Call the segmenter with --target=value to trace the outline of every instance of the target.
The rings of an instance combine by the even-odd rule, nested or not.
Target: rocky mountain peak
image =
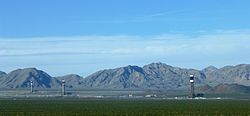
[[[115,69],[116,71],[117,69],[118,73],[122,74],[123,73],[130,74],[134,72],[136,72],[143,73],[143,69],[141,67],[129,65],[127,66]]]
[[[5,72],[1,71],[0,72],[0,84],[1,82],[4,78],[6,74]]]
[[[54,85],[56,82],[57,81],[45,72],[40,70],[38,70],[35,68],[25,68],[23,69],[18,69],[11,72],[6,75],[4,80],[2,81],[2,85],[0,86],[4,86],[10,88],[29,87],[30,81],[32,80],[34,84],[34,86],[44,88],[49,88],[53,87],[51,86],[52,82]]]
[[[210,72],[217,71],[219,69],[217,68],[216,67],[211,65],[212,66],[209,66],[203,69],[202,71],[205,72]]]
[[[144,70],[145,68],[148,69],[172,69],[173,67],[169,65],[159,62],[155,63],[153,63],[143,66]]]
[[[0,77],[4,76],[5,74],[6,76],[6,73],[2,71],[0,71]]]

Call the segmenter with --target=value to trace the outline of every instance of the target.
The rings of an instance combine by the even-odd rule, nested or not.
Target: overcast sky
[[[150,1],[140,0],[50,0],[0,0],[0,70],[8,72],[17,68],[34,67],[45,71],[54,76],[76,73],[82,76],[86,76],[101,69],[112,68],[130,65],[137,65],[142,66],[154,62],[162,62],[170,65],[188,68],[202,69],[210,65],[221,67],[227,65],[233,65],[245,63],[250,64],[250,21],[249,23],[250,15],[250,1],[246,0],[190,0],[186,1],[182,0],[152,0]]]

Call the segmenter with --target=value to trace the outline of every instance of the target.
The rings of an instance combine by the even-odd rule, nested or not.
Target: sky
[[[84,77],[97,71],[103,69],[107,69],[131,65],[135,65],[142,66],[154,62],[162,62],[174,66],[189,68],[202,69],[208,66],[212,65],[219,68],[227,65],[250,64],[250,12],[250,0],[146,0],[0,0],[0,70],[7,72],[20,68],[34,67],[47,72],[52,76],[59,76],[73,73],[78,74]]]

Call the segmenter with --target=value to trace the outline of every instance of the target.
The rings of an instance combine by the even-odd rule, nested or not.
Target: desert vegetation
[[[0,100],[0,116],[250,116],[250,101],[244,100],[148,100],[128,99],[124,100],[98,99],[90,99],[78,100],[66,99],[62,100],[54,99],[45,100],[37,99],[31,100]]]

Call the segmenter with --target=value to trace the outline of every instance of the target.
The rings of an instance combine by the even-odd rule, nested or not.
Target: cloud
[[[222,66],[231,64],[246,63],[250,63],[250,54],[247,53],[250,51],[250,31],[246,30],[228,30],[224,31],[220,30],[212,33],[206,32],[202,32],[202,34],[196,36],[192,36],[181,34],[164,34],[152,36],[132,36],[128,35],[108,36],[84,36],[62,37],[23,38],[18,38],[14,39],[2,38],[0,40],[0,60],[1,64],[0,69],[10,69],[24,67],[40,67],[45,68],[52,67],[56,69],[60,67],[60,70],[55,70],[56,74],[65,74],[70,71],[77,73],[81,72],[86,66],[90,67],[84,71],[85,75],[103,68],[111,68],[131,64],[141,65],[153,62],[164,62],[168,64],[182,67],[203,68],[209,65]],[[67,68],[71,66],[71,70]]]
[[[192,38],[192,37],[179,34],[171,34],[159,35],[150,37],[130,36],[129,35],[123,36],[86,36],[64,37],[31,38],[19,39],[0,39],[0,56],[3,57],[17,56],[48,55],[76,55],[93,54],[97,54],[122,55],[120,54],[132,55],[136,54],[140,55],[155,54],[164,55],[168,55],[185,54],[189,52],[193,52],[197,54],[201,52],[206,52],[206,54],[212,54],[229,53],[233,52],[237,50],[249,49],[250,35],[247,31],[226,31],[212,34],[207,34]]]
[[[73,21],[73,23],[117,23],[115,24],[124,23],[137,23],[144,22],[161,21],[173,21],[180,20],[180,18],[178,18],[179,15],[184,14],[190,12],[189,10],[176,10],[172,11],[170,10],[168,11],[164,11],[151,13],[145,14],[141,14],[131,17],[125,17],[118,19],[112,19],[114,18],[109,19],[105,19],[95,20],[96,19],[88,20],[84,20],[78,19]]]

